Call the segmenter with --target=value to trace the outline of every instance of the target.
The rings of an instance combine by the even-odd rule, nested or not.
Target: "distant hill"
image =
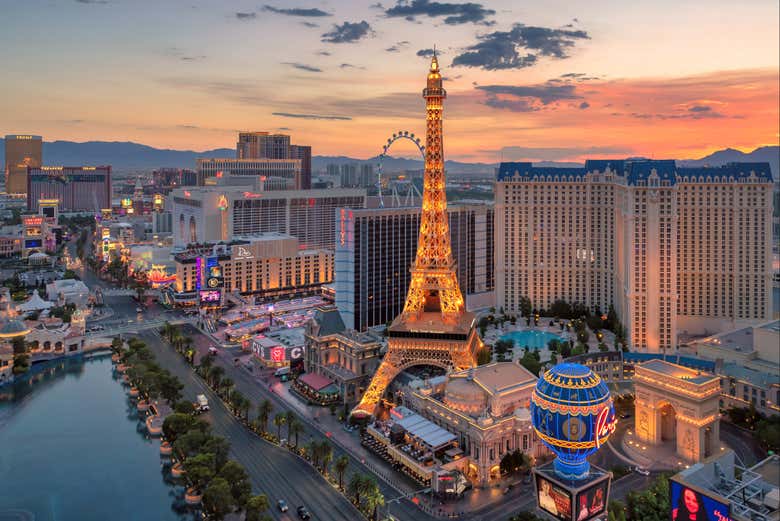
[[[87,142],[56,141],[43,143],[44,164],[53,165],[75,166],[84,165],[112,165],[116,171],[150,170],[160,167],[194,168],[196,157],[232,157],[236,154],[234,149],[217,149],[200,152],[184,150],[159,149],[149,146],[131,142],[114,142],[92,141]],[[4,162],[4,140],[0,138],[0,161]]]
[[[718,151],[697,160],[683,160],[678,163],[687,166],[718,166],[732,162],[769,162],[773,178],[775,182],[780,181],[780,146],[766,146],[757,148],[751,152],[746,153],[730,148]]]
[[[67,141],[44,142],[43,151],[45,165],[92,165],[111,164],[117,173],[144,171],[162,167],[194,168],[198,157],[234,157],[236,150],[229,148],[221,148],[203,151],[160,149],[132,142],[115,142],[91,141],[82,143]],[[751,152],[745,153],[729,148],[699,159],[682,160],[678,163],[693,166],[717,166],[734,161],[745,161],[750,162],[765,161],[770,163],[774,179],[778,181],[780,166],[780,147],[776,146],[759,147]],[[450,174],[492,174],[498,163],[473,163],[454,161],[446,161],[446,168]],[[328,164],[365,163],[376,165],[378,158],[358,159],[342,156],[313,156],[313,172],[324,171]],[[406,170],[421,170],[424,163],[420,160],[396,157],[386,157],[383,161],[383,168],[390,173]],[[537,166],[562,167],[582,166],[582,163],[564,162],[537,162]],[[0,139],[0,165],[4,160],[3,139]]]

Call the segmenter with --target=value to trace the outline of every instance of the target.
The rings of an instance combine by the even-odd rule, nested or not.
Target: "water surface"
[[[191,518],[182,507],[182,487],[166,484],[166,473],[159,455],[159,441],[149,438],[123,388],[113,375],[110,358],[103,356],[87,360],[75,359],[34,365],[33,373],[23,381],[0,388],[0,521],[19,520],[52,521],[178,521]]]

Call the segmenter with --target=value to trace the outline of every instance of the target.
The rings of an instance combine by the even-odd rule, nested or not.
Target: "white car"
[[[646,469],[638,467],[636,467],[635,470],[638,473],[644,476],[649,476],[650,474],[650,472]]]

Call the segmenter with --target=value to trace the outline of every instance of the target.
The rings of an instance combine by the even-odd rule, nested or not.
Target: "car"
[[[531,482],[531,474],[529,473],[524,475],[522,482],[524,484],[530,484]]]
[[[638,473],[644,476],[649,476],[650,474],[650,472],[646,469],[638,467],[636,467],[635,470]]]
[[[625,413],[620,415],[620,418],[623,419],[631,418],[631,414]]]
[[[212,346],[208,348],[209,354],[215,355],[218,353],[218,349],[215,347]]]
[[[287,512],[288,510],[288,506],[285,500],[281,499],[280,498],[277,502],[277,506],[280,512]]]
[[[297,507],[297,513],[299,518],[304,521],[308,521],[311,517],[310,513],[308,511],[303,505]]]
[[[208,401],[205,395],[199,394],[197,397],[197,401],[195,404],[196,410],[200,412],[205,412],[209,410],[209,406]]]
[[[137,313],[141,313],[143,312],[143,308],[139,307],[137,307],[136,310]]]

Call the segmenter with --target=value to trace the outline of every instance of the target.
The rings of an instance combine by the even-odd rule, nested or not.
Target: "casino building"
[[[222,184],[174,189],[170,195],[174,247],[181,248],[193,243],[214,243],[231,240],[235,237],[271,232],[287,234],[297,238],[302,249],[324,249],[333,250],[335,245],[335,210],[342,207],[361,208],[365,206],[366,191],[362,189],[294,190],[265,191],[263,187],[250,180],[238,185],[226,184],[230,181],[229,176],[219,180]]]
[[[537,378],[522,366],[512,362],[497,362],[421,382],[413,382],[399,391],[405,406],[455,435],[458,446],[463,453],[464,463],[463,470],[472,482],[485,486],[500,478],[500,463],[505,454],[518,450],[536,459],[551,454],[533,430],[529,410],[531,397]]]
[[[76,212],[90,212],[99,213],[102,208],[111,208],[111,166],[84,166],[78,167],[43,166],[39,167],[27,167],[27,209],[38,213],[40,200],[59,200],[59,213]]]
[[[265,298],[288,297],[320,293],[322,285],[332,282],[333,264],[333,253],[320,249],[301,249],[297,238],[277,233],[265,233],[252,236],[238,237],[226,244],[215,245],[192,249],[174,255],[176,279],[175,288],[177,301],[195,301],[198,291],[214,290],[233,292]],[[210,267],[218,267],[218,286],[208,287]]]
[[[679,335],[702,336],[770,320],[772,311],[772,177],[768,163],[733,163],[717,168],[691,168],[679,166],[672,160],[588,160],[583,168],[538,168],[529,163],[501,163],[496,179],[496,244],[506,245],[496,250],[497,305],[509,313],[520,313],[521,297],[528,297],[535,308],[546,309],[557,299],[585,304],[592,310],[607,310],[613,305],[628,332],[629,341],[635,350],[653,353],[676,349]]]

